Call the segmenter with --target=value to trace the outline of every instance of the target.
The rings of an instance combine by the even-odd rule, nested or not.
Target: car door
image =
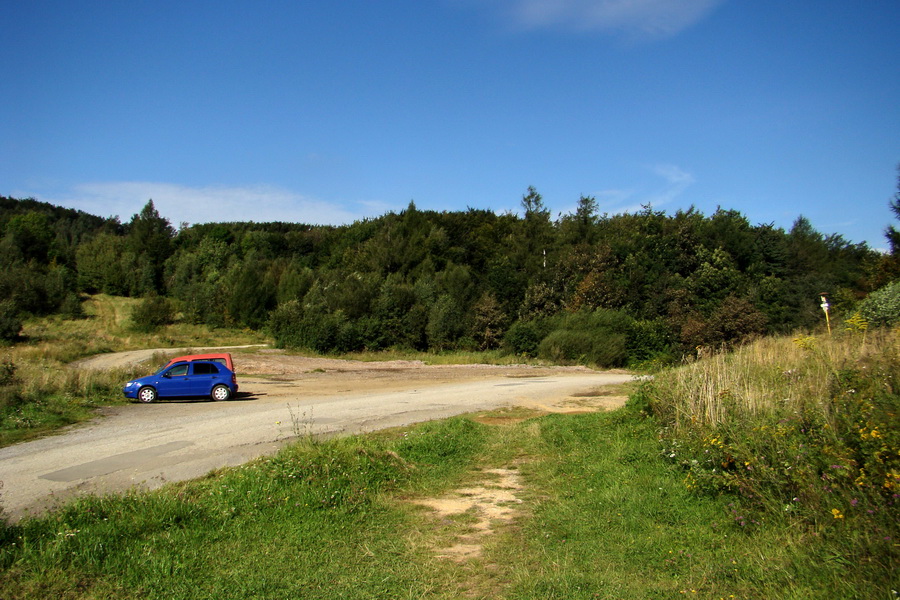
[[[219,379],[219,371],[216,364],[209,362],[192,362],[188,385],[189,387],[189,394],[193,396],[204,396],[210,393],[215,379]]]
[[[160,397],[177,397],[190,395],[189,384],[189,363],[180,363],[173,366],[164,372],[157,384],[157,391]]]

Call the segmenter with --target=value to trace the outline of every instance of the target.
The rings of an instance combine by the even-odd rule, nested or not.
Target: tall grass
[[[866,338],[859,336],[824,337],[766,338],[728,353],[723,352],[660,376],[653,399],[654,409],[676,427],[699,424],[717,426],[735,419],[743,420],[760,415],[816,409],[828,415],[831,409],[829,399],[834,377],[840,370],[860,366],[871,360],[889,359],[890,355],[897,355],[900,342],[893,331],[878,331]]]
[[[891,569],[899,566],[900,480],[900,333],[883,329],[875,332],[761,340],[729,354],[720,354],[662,374],[642,389],[639,400],[662,424],[659,436],[663,457],[684,469],[684,486],[701,493],[736,492],[742,500],[734,508],[733,518],[742,527],[753,527],[763,521],[788,516],[793,523],[824,539],[835,540],[844,558],[860,568]]]

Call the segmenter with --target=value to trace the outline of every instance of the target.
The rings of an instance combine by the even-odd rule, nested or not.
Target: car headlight
[[[135,383],[134,381],[130,381],[126,383],[124,387],[127,389],[135,385]]]

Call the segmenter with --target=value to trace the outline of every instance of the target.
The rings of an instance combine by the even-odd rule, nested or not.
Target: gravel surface
[[[581,367],[556,367],[472,365],[427,365],[419,361],[365,362],[295,356],[278,350],[231,348],[240,386],[238,397],[226,402],[186,400],[105,408],[97,419],[45,438],[0,449],[0,478],[4,485],[0,498],[6,515],[13,519],[43,511],[80,494],[121,492],[132,487],[151,489],[166,483],[198,477],[218,467],[233,466],[274,451],[297,436],[363,432],[507,406],[524,406],[547,412],[598,410],[619,407],[626,398],[603,391],[605,386],[631,381],[633,376],[623,371],[601,372]],[[158,353],[175,355],[212,348],[144,350],[100,355],[78,363],[78,368],[107,368],[147,362]],[[148,364],[148,374],[157,365]]]

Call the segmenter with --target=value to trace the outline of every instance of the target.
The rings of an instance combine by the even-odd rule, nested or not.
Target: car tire
[[[231,395],[231,391],[226,385],[220,384],[213,387],[210,395],[213,401],[224,401],[230,399]]]
[[[143,403],[151,403],[156,401],[158,397],[158,394],[154,387],[148,386],[144,386],[140,388],[137,394],[139,401]]]

